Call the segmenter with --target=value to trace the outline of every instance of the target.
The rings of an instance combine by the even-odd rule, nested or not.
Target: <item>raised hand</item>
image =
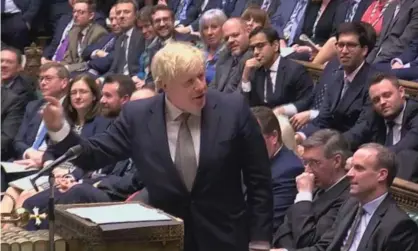
[[[56,132],[58,131],[63,127],[64,123],[64,113],[63,108],[59,100],[53,97],[49,96],[45,97],[45,99],[47,102],[44,108],[40,112],[46,127],[47,127],[48,131]]]

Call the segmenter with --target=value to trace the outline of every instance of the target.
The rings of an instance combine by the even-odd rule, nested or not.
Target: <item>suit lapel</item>
[[[70,44],[69,46],[70,46],[69,50],[72,63],[73,62],[75,62],[78,57],[78,35],[80,32],[80,28],[76,26],[74,27],[73,27],[71,31],[72,33]]]
[[[351,226],[357,210],[358,210],[358,203],[353,203],[346,215],[341,221],[337,228],[335,232],[334,238],[331,244],[330,243],[330,247],[338,248],[338,249],[342,247],[343,242],[347,235],[348,231]],[[360,250],[362,249],[357,249]]]
[[[207,184],[207,181],[203,182],[208,175],[208,171],[214,167],[206,163],[211,163],[210,156],[213,151],[214,147],[213,147],[216,142],[220,120],[220,116],[219,107],[217,104],[216,96],[212,92],[208,92],[206,99],[206,103],[202,111],[201,120],[201,138],[200,145],[199,164],[192,190],[198,189],[201,184]]]
[[[353,80],[350,84],[343,97],[340,101],[338,105],[338,109],[342,112],[345,112],[350,106],[356,98],[358,95],[363,89],[366,84],[365,82],[367,79],[368,69],[367,71],[368,65],[365,63],[356,75]],[[342,84],[343,86],[343,82],[342,80]]]
[[[223,72],[219,81],[218,88],[218,90],[222,91],[223,90],[225,86],[230,72],[232,68],[233,61],[233,57],[231,56],[229,56],[223,65],[221,72]]]
[[[314,208],[314,212],[317,212],[321,214],[319,216],[328,211],[327,208],[334,202],[335,198],[337,198],[346,190],[349,185],[349,183],[348,178],[343,178],[343,180],[342,180],[328,191],[327,191],[320,196],[319,195],[318,199],[314,200],[313,204]]]
[[[341,101],[340,102],[340,97],[341,91],[343,87],[344,81],[344,74],[342,70],[339,70],[335,75],[335,92],[331,92],[332,98],[331,112],[332,111],[334,111],[337,106]]]
[[[148,127],[151,141],[156,143],[154,147],[158,149],[154,151],[158,153],[159,161],[166,171],[170,173],[169,175],[174,181],[178,183],[178,187],[182,187],[182,189],[187,193],[187,189],[174,164],[171,157],[170,152],[168,141],[165,114],[165,95],[160,94],[157,98],[154,106],[150,110],[150,117],[148,123]]]
[[[392,199],[391,199],[390,195],[387,195],[387,196],[382,202],[379,206],[374,213],[367,226],[364,232],[358,247],[358,250],[366,250],[367,245],[376,228],[380,223],[382,218],[385,214]]]
[[[275,82],[273,79],[272,81],[275,85],[273,95],[274,99],[275,99],[280,96],[283,92],[282,93],[283,84],[285,83],[286,75],[286,71],[287,59],[281,57],[280,60],[277,70],[276,74],[276,78]]]
[[[1,95],[1,115],[3,115],[3,113],[6,109],[6,106],[4,104],[6,100],[7,97],[4,95],[6,95],[6,91],[4,87],[4,90],[2,86]]]
[[[406,0],[401,6],[397,14],[393,19],[389,27],[389,31],[392,29],[392,28],[400,18],[408,14],[406,13],[409,12],[410,9],[410,5],[416,0]],[[390,32],[387,33],[388,36]],[[395,7],[396,9],[396,6]]]
[[[382,29],[380,37],[380,41],[383,41],[389,34],[390,29],[394,14],[397,5],[396,2],[392,2],[394,3],[391,3],[383,14],[383,20]]]

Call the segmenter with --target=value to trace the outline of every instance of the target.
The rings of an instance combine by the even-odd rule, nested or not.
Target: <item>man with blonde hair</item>
[[[257,122],[243,96],[239,94],[224,94],[207,89],[203,54],[199,50],[190,45],[174,42],[166,45],[156,54],[151,66],[155,84],[165,92],[150,98],[131,102],[125,105],[119,117],[106,132],[88,139],[83,139],[74,134],[65,120],[62,108],[57,99],[50,97],[45,97],[49,103],[43,111],[43,117],[51,140],[58,143],[47,149],[57,157],[75,144],[82,144],[83,151],[79,158],[73,161],[79,166],[95,167],[131,157],[136,167],[140,169],[143,182],[149,193],[149,204],[184,220],[185,226],[185,251],[230,251],[269,250],[272,233],[272,198],[270,165],[266,148]],[[241,181],[242,174],[248,197],[244,198]]]

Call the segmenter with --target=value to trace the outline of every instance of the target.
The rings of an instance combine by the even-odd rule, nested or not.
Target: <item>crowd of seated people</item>
[[[418,183],[418,100],[408,96],[399,80],[418,81],[418,1],[411,0],[139,0],[100,1],[88,0],[54,0],[43,10],[44,2],[39,0],[9,0],[2,9],[1,90],[2,112],[1,160],[28,167],[28,172],[16,173],[1,172],[2,190],[1,211],[7,213],[21,206],[30,211],[38,207],[41,213],[47,211],[49,190],[55,189],[55,203],[65,204],[136,200],[148,203],[147,190],[141,179],[140,167],[134,166],[131,158],[104,166],[77,166],[67,162],[54,170],[56,187],[42,186],[39,192],[8,185],[13,181],[26,178],[54,160],[55,153],[47,146],[52,144],[42,119],[42,111],[50,96],[60,101],[72,130],[83,137],[97,135],[106,130],[118,116],[126,103],[163,94],[163,89],[153,77],[151,65],[157,52],[169,43],[178,42],[190,44],[200,50],[205,63],[204,79],[208,88],[226,93],[241,93],[247,100],[262,132],[271,163],[274,217],[273,221],[272,246],[278,250],[418,250],[418,226],[399,208],[391,197],[389,189],[395,177]],[[34,19],[43,13],[43,29],[51,38],[43,49],[38,82],[25,74],[22,63],[22,52],[40,29]],[[316,83],[305,68],[293,59],[308,61],[325,66],[320,78]],[[33,230],[49,227],[46,220],[40,226],[31,221],[27,228]]]

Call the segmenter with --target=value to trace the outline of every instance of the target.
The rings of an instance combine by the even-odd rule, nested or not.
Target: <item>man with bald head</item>
[[[244,21],[239,18],[231,18],[225,22],[222,28],[226,45],[227,48],[222,52],[216,66],[216,72],[214,81],[210,85],[211,87],[219,91],[228,93],[238,91],[241,89],[240,84],[245,62],[252,56],[252,52],[248,50],[249,46],[249,35]]]

